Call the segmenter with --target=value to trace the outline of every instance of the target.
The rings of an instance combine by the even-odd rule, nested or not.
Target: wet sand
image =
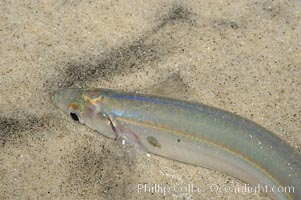
[[[211,192],[210,186],[236,187],[245,185],[237,179],[215,171],[193,166],[146,154],[129,146],[107,139],[84,126],[75,123],[51,104],[50,95],[56,89],[62,87],[98,87],[169,96],[203,103],[230,111],[250,119],[264,126],[286,141],[298,151],[301,152],[301,129],[300,125],[301,113],[301,2],[297,0],[293,1],[238,1],[230,0],[220,3],[213,1],[112,1],[46,1],[38,2],[30,0],[26,3],[16,2],[0,2],[0,179],[0,199],[182,199],[270,199],[264,195],[228,192]],[[177,186],[177,191],[165,194],[161,191],[149,191],[156,186],[169,187]],[[193,186],[202,192],[189,192],[184,189]]]

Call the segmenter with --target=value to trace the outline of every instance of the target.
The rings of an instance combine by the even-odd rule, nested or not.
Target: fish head
[[[109,138],[116,139],[117,135],[116,135],[112,120],[109,113],[106,108],[102,101],[104,97],[101,91],[96,90],[90,91],[86,89],[61,89],[56,91],[52,97],[52,100],[55,106],[65,113],[69,115],[73,120],[85,125],[94,130]]]

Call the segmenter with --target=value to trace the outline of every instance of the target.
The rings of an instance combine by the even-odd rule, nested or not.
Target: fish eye
[[[76,113],[71,112],[70,114],[71,118],[75,121],[79,121],[79,119]]]

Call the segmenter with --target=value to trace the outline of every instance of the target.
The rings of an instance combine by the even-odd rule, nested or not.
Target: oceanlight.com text
[[[284,186],[286,187],[281,186],[267,187],[269,186],[259,184],[256,186],[252,186],[248,184],[238,185],[229,185],[211,184],[206,186],[200,187],[194,184],[179,184],[177,183],[173,185],[161,184],[160,183],[156,184],[148,184],[145,183],[141,184],[137,184],[137,192],[140,193],[160,193],[164,195],[166,195],[178,193],[202,193],[210,191],[210,192],[215,193],[247,193],[253,195],[255,195],[262,192],[263,193],[268,193],[272,192],[279,193],[294,193],[296,189],[292,186]]]

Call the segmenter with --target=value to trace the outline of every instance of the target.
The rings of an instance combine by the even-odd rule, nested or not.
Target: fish
[[[131,144],[137,146],[147,152],[170,159],[189,164],[211,169],[225,173],[253,186],[257,186],[272,199],[290,199],[301,200],[301,154],[272,132],[250,120],[224,110],[196,102],[192,102],[166,97],[134,93],[98,88],[63,88],[57,90],[52,97],[53,104],[76,121],[85,125],[108,138],[115,139],[124,138]]]

